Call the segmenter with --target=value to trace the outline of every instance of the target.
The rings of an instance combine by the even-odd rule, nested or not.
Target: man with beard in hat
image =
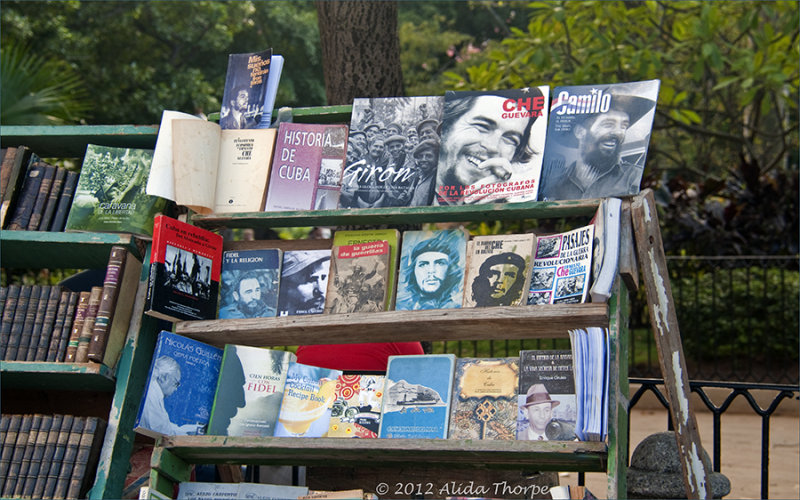
[[[314,250],[310,251],[294,251],[285,253],[279,291],[279,315],[283,316],[288,315],[316,314],[322,313],[324,309],[330,263],[330,251]]]
[[[472,297],[477,307],[518,305],[522,297],[523,288],[525,284],[525,260],[519,255],[508,251],[500,254],[492,255],[481,264],[479,271],[472,284]]]

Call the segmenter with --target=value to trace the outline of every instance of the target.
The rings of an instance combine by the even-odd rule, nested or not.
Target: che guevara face
[[[420,253],[415,262],[414,272],[417,283],[421,291],[426,294],[433,294],[439,291],[446,275],[449,264],[449,257],[445,253],[433,251]]]

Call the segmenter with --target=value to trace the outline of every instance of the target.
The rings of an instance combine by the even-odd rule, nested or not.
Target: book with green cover
[[[397,274],[397,266],[399,255],[398,241],[400,240],[400,234],[398,230],[394,229],[376,229],[372,230],[348,230],[336,231],[333,236],[333,246],[349,245],[379,241],[387,241],[389,244],[389,271],[387,283],[387,295],[385,303],[385,310],[393,310],[394,308]]]

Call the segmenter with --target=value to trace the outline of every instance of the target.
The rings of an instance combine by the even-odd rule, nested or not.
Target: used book
[[[547,236],[536,237],[536,248],[527,301],[528,305],[568,303],[584,303],[586,298],[591,271],[592,251],[594,225],[591,224],[571,231]]]
[[[282,254],[280,249],[267,249],[233,250],[223,252],[220,301],[218,318],[223,319],[265,317],[271,317],[276,316]]]
[[[6,227],[7,217],[12,211],[24,180],[28,164],[32,153],[29,147],[23,146],[5,148],[6,151],[0,164],[0,205],[0,227]]]
[[[212,319],[216,317],[222,256],[222,237],[210,231],[160,214],[155,220],[155,228],[152,246],[150,268],[145,308],[145,314],[169,321]]]
[[[436,164],[439,148],[439,128],[444,97],[438,96],[355,98],[353,104],[347,154],[347,162],[343,175],[339,208],[369,208],[398,206],[426,206],[431,204],[435,182]]]
[[[69,231],[124,232],[152,236],[153,232],[153,220],[156,214],[164,213],[168,203],[163,198],[148,195],[145,190],[154,151],[145,149],[107,147],[89,144],[87,148],[74,196],[65,227]]]
[[[342,375],[342,371],[302,364],[294,362],[289,365],[285,388],[278,418],[278,423],[275,427],[274,436],[293,437],[318,437],[327,436],[335,396],[338,376]]]
[[[357,312],[372,312],[384,310],[390,261],[388,241],[373,242],[334,246],[332,250],[332,257],[324,312],[330,314]]]
[[[229,344],[225,346],[210,420],[208,433],[212,435],[245,436],[273,436],[284,392],[289,364],[297,358],[293,352]]]
[[[547,125],[548,86],[503,90],[475,91],[446,91],[441,130],[441,145],[437,166],[435,202],[440,205],[460,205],[464,204],[532,201],[537,199]]]
[[[330,266],[331,254],[331,249],[323,249],[319,250],[288,250],[284,251],[279,290],[278,311],[278,316],[316,314],[323,313],[325,305]]]
[[[526,288],[530,280],[535,237],[532,232],[522,234],[476,236],[469,243],[467,261],[467,269],[463,307],[504,306],[516,306],[527,302]]]
[[[593,221],[595,227],[592,263],[592,282],[589,292],[592,302],[606,302],[611,295],[614,282],[618,273],[620,249],[621,213],[621,199],[612,197],[602,199]]]
[[[342,171],[344,167],[348,130],[346,125],[307,124],[283,122],[279,124],[267,195],[265,211],[312,210],[325,210],[337,208],[341,186]]]
[[[578,407],[576,399],[575,380],[573,373],[573,358],[571,350],[521,350],[519,358],[519,387],[517,431],[517,440],[575,440],[575,429]]]
[[[262,119],[268,104],[270,115],[272,111],[272,103],[267,102],[267,95],[272,56],[272,49],[267,49],[259,52],[229,54],[226,77],[219,122],[222,129],[244,129],[265,128],[269,126],[269,121],[263,124]]]
[[[518,358],[457,358],[448,437],[452,439],[481,439],[514,440],[516,435],[517,411],[517,394],[519,379]]]
[[[577,407],[576,416],[575,433],[580,440],[589,441],[605,441],[608,428],[608,410],[609,368],[610,358],[608,330],[597,327],[591,327],[584,329],[569,330],[574,364],[574,378]]]
[[[133,429],[138,433],[153,437],[176,435],[193,435],[206,434],[222,359],[222,349],[163,330],[158,335],[143,396]]]
[[[380,241],[386,241],[389,246],[389,259],[387,283],[387,293],[384,310],[390,310],[394,308],[394,301],[396,288],[397,274],[397,269],[400,234],[397,229],[369,229],[365,230],[338,230],[334,232],[333,239],[333,245],[352,245],[356,244]]]
[[[564,200],[633,195],[638,193],[646,158],[660,84],[659,79],[639,82],[558,87],[554,89],[550,111],[539,200]]]
[[[380,425],[381,409],[384,390],[385,377],[381,375],[357,374],[342,374],[337,380],[334,403],[332,409],[328,437],[367,438],[377,438]]]
[[[456,357],[452,354],[429,354],[408,356],[390,356],[388,361],[379,435],[380,438],[433,438],[446,439],[448,435],[448,427]]]

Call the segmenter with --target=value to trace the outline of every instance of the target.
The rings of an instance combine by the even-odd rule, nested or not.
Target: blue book
[[[446,439],[448,435],[448,424],[456,358],[454,354],[433,354],[429,355],[390,356],[388,361],[379,438],[435,438]]]
[[[144,394],[134,426],[135,431],[148,436],[157,437],[164,435],[193,435],[206,433],[218,378],[223,351],[216,347],[163,330],[158,336]]]
[[[337,370],[307,365],[295,362],[289,365],[285,388],[274,436],[295,437],[321,437],[327,435],[331,417],[331,412],[336,395],[337,378],[344,372]]]
[[[222,266],[220,284],[219,319],[266,317],[276,317],[282,253],[281,249],[254,249],[252,250],[234,250],[223,252]]]

